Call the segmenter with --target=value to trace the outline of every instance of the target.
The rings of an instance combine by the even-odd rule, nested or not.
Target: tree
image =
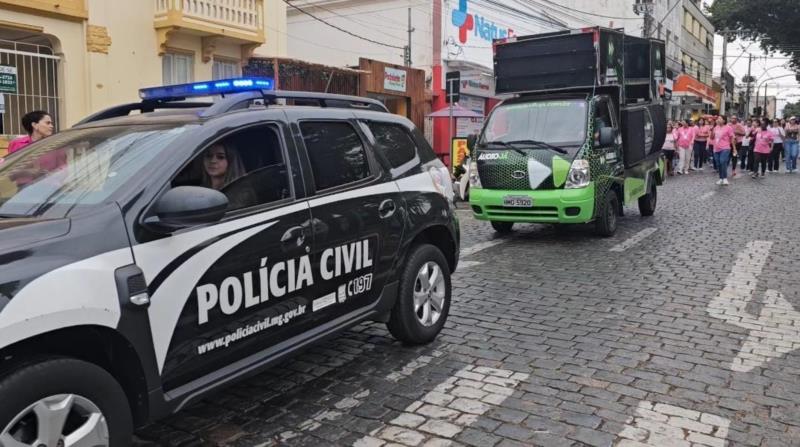
[[[792,116],[800,117],[800,101],[793,103],[787,103],[783,110],[783,117],[788,118]]]
[[[711,21],[718,31],[727,29],[735,32],[737,36],[743,39],[760,41],[763,49],[768,52],[782,52],[787,54],[792,58],[790,63],[793,68],[800,71],[800,13],[797,0],[714,0],[712,5],[707,8]]]

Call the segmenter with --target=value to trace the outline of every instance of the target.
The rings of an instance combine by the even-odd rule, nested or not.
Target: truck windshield
[[[65,212],[73,206],[98,204],[105,201],[116,191],[164,151],[176,137],[184,132],[186,127],[161,126],[123,126],[70,130],[39,141],[0,161],[0,217],[26,217],[39,216],[55,206],[64,206]]]
[[[541,142],[560,147],[574,153],[585,142],[586,130],[587,101],[582,100],[558,100],[536,101],[500,105],[492,113],[487,123],[480,143],[485,146],[494,143],[504,143],[534,141]]]

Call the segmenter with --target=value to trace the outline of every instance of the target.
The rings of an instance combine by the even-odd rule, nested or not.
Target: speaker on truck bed
[[[666,125],[664,109],[661,105],[654,105],[650,104],[626,109],[622,111],[623,135],[623,152],[625,168],[629,168],[636,165],[652,155],[660,152],[666,137]]]

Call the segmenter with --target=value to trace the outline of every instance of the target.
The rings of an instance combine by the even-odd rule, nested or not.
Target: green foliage
[[[794,103],[787,103],[783,111],[784,115],[783,116],[787,119],[792,116],[800,117],[800,102],[796,102]]]
[[[792,57],[791,64],[796,70],[800,70],[800,8],[797,0],[715,0],[707,11],[710,15],[710,19],[718,31],[726,29],[736,32],[737,37],[749,40],[759,40],[764,51],[773,52],[781,51]]]

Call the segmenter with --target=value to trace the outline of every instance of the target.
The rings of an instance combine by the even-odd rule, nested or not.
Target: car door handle
[[[379,210],[379,215],[382,219],[386,219],[391,217],[396,211],[396,205],[394,201],[390,199],[386,199],[379,205],[378,212]]]
[[[291,242],[293,239],[298,247],[303,244],[305,240],[305,232],[303,226],[297,226],[289,229],[285,232],[281,238],[281,242],[285,244]]]

